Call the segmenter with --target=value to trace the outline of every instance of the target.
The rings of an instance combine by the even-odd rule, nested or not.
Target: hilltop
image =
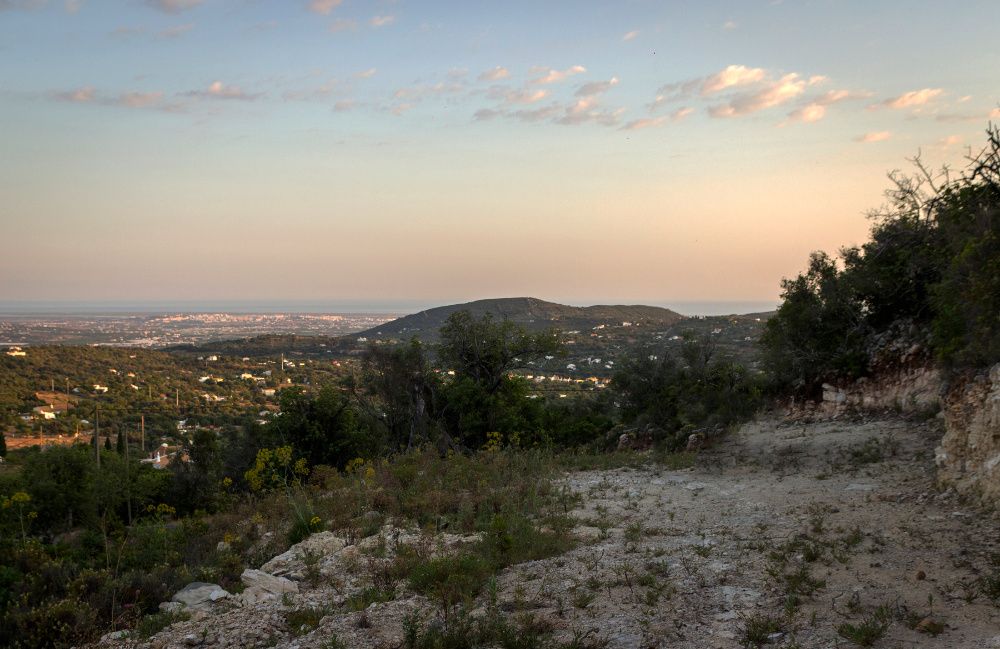
[[[522,326],[530,332],[553,327],[566,331],[590,329],[601,326],[622,326],[624,322],[636,326],[668,327],[686,319],[682,315],[665,308],[641,305],[599,305],[584,307],[569,306],[528,297],[477,300],[472,302],[438,307],[400,318],[357,334],[358,337],[381,339],[407,339],[415,336],[425,342],[433,342],[437,340],[439,330],[451,314],[467,309],[475,318],[490,314],[499,319],[505,319]]]

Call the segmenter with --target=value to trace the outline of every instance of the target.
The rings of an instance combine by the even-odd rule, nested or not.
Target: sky
[[[863,243],[893,169],[908,169],[908,158],[961,167],[965,155],[982,144],[989,119],[1000,119],[1000,4],[994,0],[952,2],[841,0],[443,2],[392,0],[0,0],[0,301],[296,300],[444,303],[478,298],[527,295],[564,302],[776,301],[782,278],[798,274],[812,252]]]

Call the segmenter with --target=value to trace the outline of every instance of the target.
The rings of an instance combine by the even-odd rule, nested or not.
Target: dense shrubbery
[[[928,172],[917,159],[915,177],[892,176],[896,187],[888,193],[889,204],[875,215],[870,241],[860,247],[841,250],[840,260],[814,252],[805,273],[783,282],[783,302],[776,316],[769,320],[763,340],[765,363],[776,387],[814,394],[825,379],[862,377],[885,358],[888,345],[905,341],[908,347],[920,346],[948,368],[976,368],[1000,361],[1000,131],[991,126],[986,148],[972,160],[968,169],[957,178]]]
[[[682,448],[691,433],[719,431],[749,418],[761,405],[760,381],[740,365],[714,358],[712,347],[708,342],[688,340],[684,345],[681,359],[665,356],[661,358],[650,356],[633,359],[616,373],[613,380],[614,391],[620,397],[622,418],[625,422],[651,426],[656,430],[656,442],[670,450]]]

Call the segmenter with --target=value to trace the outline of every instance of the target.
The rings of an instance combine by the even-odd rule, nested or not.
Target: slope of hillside
[[[891,419],[802,423],[766,419],[746,425],[719,447],[703,452],[691,468],[669,467],[650,462],[631,467],[569,472],[559,482],[571,494],[566,517],[577,543],[561,554],[509,566],[468,605],[474,616],[533,634],[522,646],[690,649],[752,647],[819,649],[856,646],[975,649],[1000,647],[995,606],[984,587],[999,574],[990,557],[997,552],[997,517],[970,509],[953,491],[939,492],[934,481],[931,457],[938,424]],[[188,613],[146,641],[122,632],[105,636],[100,647],[284,647],[301,649],[430,646],[450,628],[449,638],[463,638],[477,628],[453,608],[444,613],[438,595],[415,592],[411,582],[393,575],[400,556],[458,557],[481,537],[424,530],[408,521],[394,520],[365,538],[345,538],[326,530],[242,576],[243,593],[228,593],[216,584],[194,584],[162,607]]]
[[[538,330],[550,327],[556,327],[563,330],[581,330],[603,325],[621,326],[625,322],[638,326],[668,327],[686,318],[666,308],[640,305],[598,305],[586,307],[573,307],[528,297],[479,300],[467,303],[437,307],[404,317],[357,334],[360,338],[405,339],[415,336],[425,341],[435,341],[438,336],[438,331],[451,314],[465,309],[477,318],[490,313],[496,318],[509,320],[530,330]]]

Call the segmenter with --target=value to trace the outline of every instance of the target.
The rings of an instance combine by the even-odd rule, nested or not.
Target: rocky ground
[[[675,469],[651,463],[642,468],[577,472],[562,478],[567,488],[580,497],[566,500],[580,544],[561,556],[514,565],[500,574],[495,591],[477,598],[475,616],[491,606],[509,616],[531,615],[552,632],[552,639],[626,648],[669,647],[695,648],[752,646],[817,648],[863,646],[902,647],[1000,648],[1000,604],[989,601],[990,585],[1000,592],[1000,520],[995,513],[974,509],[935,485],[933,450],[941,435],[939,424],[889,420],[805,422],[766,420],[747,426],[700,456],[693,468]],[[358,606],[358,594],[378,580],[379,568],[400,547],[422,546],[427,553],[447,556],[476,537],[436,536],[387,525],[380,534],[351,545],[329,533],[317,535],[244,577],[245,591],[231,595],[209,585],[196,586],[170,607],[191,615],[144,641],[106,637],[103,646],[174,646],[397,647],[404,643],[404,618],[413,614],[431,621],[441,607],[397,584],[395,600]]]

